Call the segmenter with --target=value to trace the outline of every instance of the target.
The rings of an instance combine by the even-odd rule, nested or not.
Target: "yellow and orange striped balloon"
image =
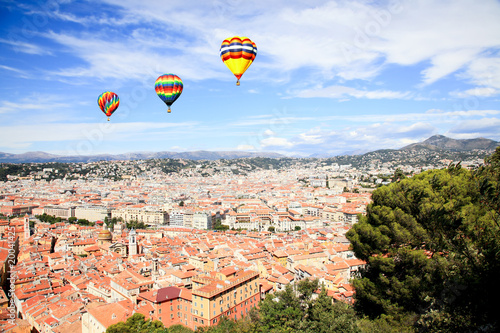
[[[256,56],[257,52],[256,44],[246,37],[233,36],[234,37],[223,40],[220,50],[220,57],[224,63],[235,76],[237,79],[237,85],[241,85],[239,81],[244,72],[249,68]]]

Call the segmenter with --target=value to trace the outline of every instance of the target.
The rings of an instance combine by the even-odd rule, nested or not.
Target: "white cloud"
[[[254,151],[256,150],[254,146],[252,145],[238,145],[236,149],[238,150],[249,151]]]
[[[274,136],[275,134],[276,133],[269,129],[266,129],[263,134],[266,136]]]
[[[475,88],[470,89],[460,92],[450,92],[450,95],[457,98],[482,97],[488,97],[495,96],[499,94],[500,94],[500,89],[496,89],[491,87],[477,87]]]
[[[64,33],[51,32],[45,36],[69,48],[74,55],[85,61],[84,65],[47,71],[48,75],[72,78],[86,78],[90,77],[102,79],[111,78],[123,80],[123,78],[134,79],[142,81],[154,79],[159,75],[168,72],[174,72],[183,79],[196,80],[209,78],[219,75],[212,69],[214,60],[210,60],[206,48],[187,48],[185,42],[171,41],[154,35],[146,36],[124,37],[125,40],[109,40],[109,37],[92,34],[84,34],[80,36],[75,36]],[[170,52],[178,54],[169,54],[164,52],[165,45],[169,46]]]
[[[326,98],[331,98],[340,99],[348,97],[358,98],[375,99],[404,99],[410,96],[410,92],[402,92],[383,90],[375,90],[371,91],[365,90],[361,90],[346,86],[331,86],[327,87],[318,87],[310,89],[302,90],[296,92],[290,93],[296,97],[307,98],[315,98],[319,97]]]
[[[449,130],[447,134],[455,136],[462,138],[471,138],[484,137],[495,140],[500,141],[500,131],[498,130],[500,127],[500,119],[496,118],[483,118],[481,119],[475,119],[465,120],[457,124]]]
[[[263,147],[267,147],[271,146],[276,147],[285,147],[289,148],[293,146],[294,144],[290,142],[285,138],[275,137],[270,137],[264,139],[260,141],[260,145]]]
[[[60,96],[54,95],[48,95],[32,94],[16,102],[13,102],[5,100],[0,102],[0,113],[23,113],[27,111],[33,110],[37,110],[41,111],[46,110],[62,109],[71,107],[72,104],[68,101],[63,101]]]
[[[433,83],[442,78],[457,71],[462,68],[469,63],[476,57],[480,50],[476,49],[461,49],[457,50],[452,50],[449,52],[445,52],[436,55],[432,57],[431,62],[432,66],[422,71],[423,77],[423,84],[429,84]]]
[[[500,90],[500,56],[485,56],[474,59],[468,67],[466,71],[463,75],[463,77],[470,80],[474,84],[478,85],[480,89],[485,89],[492,88],[496,90],[496,91]]]

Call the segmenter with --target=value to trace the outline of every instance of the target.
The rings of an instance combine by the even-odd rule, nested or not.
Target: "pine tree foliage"
[[[473,172],[452,163],[447,169],[427,171],[415,176],[379,189],[373,193],[373,202],[367,209],[367,214],[347,234],[357,257],[367,261],[368,265],[361,273],[361,277],[353,282],[356,289],[356,310],[374,319],[384,315],[395,318],[412,317],[416,328],[427,331],[495,331],[498,325],[495,303],[499,295],[499,286],[495,281],[500,271],[500,203],[499,197],[500,147],[496,151],[487,161],[486,165]]]

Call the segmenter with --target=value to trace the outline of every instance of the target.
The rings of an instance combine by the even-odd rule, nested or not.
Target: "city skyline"
[[[500,2],[496,1],[384,1],[375,3],[318,1],[306,5],[298,1],[254,2],[232,1],[190,2],[170,4],[152,1],[108,1],[75,3],[55,0],[44,2],[22,1],[2,1],[0,32],[0,72],[3,77],[0,87],[0,151],[8,153],[39,151],[63,155],[117,154],[144,151],[274,151],[288,156],[335,155],[349,152],[401,147],[440,134],[456,139],[483,137],[499,141],[500,47]],[[235,78],[219,58],[221,40],[236,35],[250,37],[257,45],[257,57],[236,87]],[[165,73],[174,73],[182,78],[185,89],[170,113],[154,91],[155,78]],[[113,91],[120,96],[120,105],[109,123],[97,104],[97,98],[103,91]]]

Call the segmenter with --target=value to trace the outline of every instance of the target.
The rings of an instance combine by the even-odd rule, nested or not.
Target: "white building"
[[[101,206],[91,206],[89,207],[76,207],[75,209],[74,216],[78,219],[85,219],[91,222],[100,221],[104,221],[107,216],[109,218],[111,214],[111,210],[105,207]]]
[[[183,227],[184,225],[184,213],[180,211],[172,211],[169,216],[169,224],[170,226],[179,227]]]
[[[207,212],[197,212],[193,214],[193,218],[192,221],[193,228],[200,229],[211,229],[212,227],[212,218],[211,213]]]

